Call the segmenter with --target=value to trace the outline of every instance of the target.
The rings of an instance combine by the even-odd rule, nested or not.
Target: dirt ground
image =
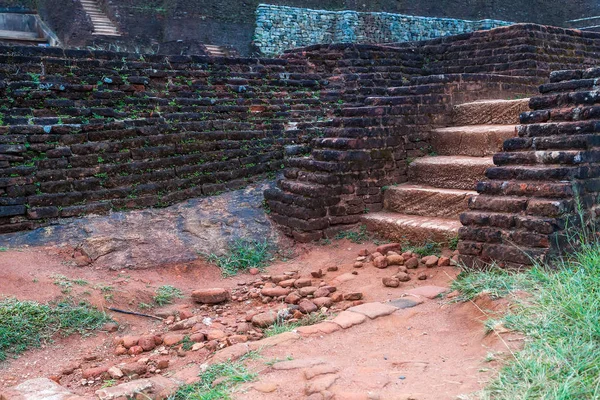
[[[521,343],[517,335],[486,334],[483,323],[493,311],[508,306],[506,301],[492,301],[484,298],[469,303],[452,303],[447,299],[426,300],[416,307],[397,311],[391,315],[321,337],[312,337],[261,351],[260,357],[249,361],[250,368],[259,373],[258,382],[243,385],[233,397],[237,399],[304,399],[302,370],[277,371],[270,366],[274,360],[322,360],[338,370],[337,379],[329,390],[337,394],[336,398],[427,399],[455,399],[480,390],[492,377],[504,358]],[[76,299],[84,299],[101,308],[113,307],[156,314],[165,313],[165,309],[186,309],[195,314],[212,312],[192,302],[189,296],[192,290],[215,287],[234,289],[257,280],[257,276],[245,274],[224,280],[218,268],[201,261],[142,270],[112,271],[91,266],[77,267],[72,261],[70,248],[35,248],[0,252],[0,296],[13,296],[22,300],[50,301],[70,296]],[[101,331],[86,337],[75,335],[65,338],[57,337],[55,341],[0,364],[0,387],[6,387],[36,377],[52,377],[75,393],[89,396],[103,384],[81,385],[81,375],[76,372],[65,375],[62,371],[75,364],[83,368],[116,362],[133,356],[114,354],[114,336],[164,332],[166,328],[161,321],[107,311],[120,326],[118,332]],[[352,267],[360,249],[375,250],[374,243],[354,244],[344,239],[325,246],[309,245],[295,247],[296,256],[286,261],[280,260],[262,272],[273,275],[291,271],[310,276],[310,271],[336,266],[339,270],[326,273],[322,280],[329,282],[341,275],[352,278],[336,285],[345,292],[361,291],[365,302],[395,300],[412,288],[428,285],[448,287],[460,270],[454,267],[419,268],[419,272],[427,272],[427,280],[412,279],[396,288],[384,287],[381,280],[394,274],[393,267],[377,270],[370,263],[359,269]],[[185,296],[164,309],[138,310],[139,303],[151,303],[156,288],[163,285],[172,285],[182,290]],[[239,321],[246,311],[267,306],[248,300],[212,317],[223,327]],[[203,363],[211,353],[207,349],[163,357],[170,359],[169,374],[191,364]],[[86,285],[71,284],[66,286],[60,276],[87,281]],[[262,385],[277,387],[272,393],[256,390]]]

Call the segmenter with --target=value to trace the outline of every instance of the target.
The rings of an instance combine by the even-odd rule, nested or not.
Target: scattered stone
[[[387,267],[388,265],[388,263],[386,257],[382,256],[380,256],[373,259],[373,265],[377,268],[382,269]]]
[[[312,286],[312,280],[309,278],[301,278],[303,279],[298,279],[294,282],[294,286],[297,288],[302,288]]]
[[[451,261],[450,258],[446,257],[440,257],[438,261],[437,265],[441,267],[444,266],[449,266]]]
[[[123,373],[128,376],[136,375],[140,376],[147,372],[147,368],[146,364],[135,362],[132,363],[122,364],[121,363],[120,368],[122,372]]]
[[[129,348],[138,344],[139,338],[138,336],[124,336],[122,340],[122,343],[124,347],[128,349]]]
[[[163,339],[163,344],[168,347],[171,346],[175,345],[179,343],[184,339],[184,335],[182,334],[168,333],[170,334],[165,335]]]
[[[400,272],[407,273],[408,271],[408,270],[403,264],[402,266],[398,266],[398,270],[399,274]]]
[[[364,256],[360,256],[356,258],[355,261],[361,262],[366,261],[366,257]]]
[[[288,304],[296,304],[303,298],[296,292],[292,292],[285,297],[284,301]]]
[[[408,273],[404,272],[399,272],[393,276],[401,282],[405,282],[410,281],[411,278],[410,277]]]
[[[215,340],[219,340],[225,338],[227,335],[221,330],[216,329],[214,330],[209,330],[206,336],[208,341]]]
[[[423,286],[416,288],[412,289],[406,292],[406,294],[420,296],[425,297],[431,299],[435,298],[441,294],[448,290],[448,288],[436,286]]]
[[[376,248],[376,252],[378,252],[382,254],[387,254],[388,251],[401,251],[401,244],[399,243],[388,243],[390,244],[385,244],[381,245]]]
[[[423,272],[418,275],[418,280],[426,280],[427,278],[427,273]]]
[[[460,295],[460,292],[456,290],[455,290],[451,292],[446,295],[446,298],[451,299],[456,297]]]
[[[121,369],[115,366],[112,366],[112,367],[107,370],[109,371],[107,371],[111,378],[115,379],[119,379],[123,377],[124,375],[124,374]]]
[[[388,266],[397,265],[403,265],[405,261],[403,257],[400,255],[395,254],[393,255],[389,255],[389,253],[386,257],[387,263]]]
[[[115,350],[115,355],[122,355],[127,354],[127,348],[126,348],[122,345],[118,345]]]
[[[315,271],[311,272],[311,276],[314,278],[319,278],[323,277],[323,273],[322,269],[317,270],[319,271]]]
[[[360,256],[368,256],[369,254],[369,253],[368,249],[361,249],[358,254]]]
[[[350,272],[354,275],[358,275],[358,273],[359,272],[355,271]]]
[[[425,265],[426,267],[430,268],[436,266],[437,266],[439,259],[437,256],[433,255],[427,257],[423,257],[422,261]]]
[[[103,366],[99,366],[101,367],[96,367],[85,369],[82,372],[82,377],[86,379],[95,378],[101,376],[107,372],[108,368],[109,367]]]
[[[397,308],[393,306],[386,304],[375,302],[367,303],[353,307],[349,308],[348,311],[365,315],[371,319],[373,319],[393,313]]]
[[[338,285],[345,282],[355,279],[355,277],[353,274],[349,273],[345,273],[338,276],[334,279],[332,283],[337,286]]]
[[[298,303],[298,307],[300,311],[306,314],[308,314],[317,311],[318,309],[317,305],[311,301],[306,299],[304,299]]]
[[[251,268],[247,271],[252,275],[258,275],[260,272],[261,271],[257,268]]]
[[[419,262],[419,261],[417,257],[412,257],[406,261],[405,264],[404,264],[407,269],[414,269],[418,268]]]
[[[362,262],[358,262],[358,261],[354,263],[353,266],[355,268],[361,268],[363,267],[363,263]]]
[[[325,307],[330,308],[333,304],[333,300],[329,297],[316,297],[311,301],[319,308]]]
[[[340,371],[338,368],[334,366],[325,364],[326,365],[318,365],[307,369],[303,371],[304,377],[308,380],[310,380],[317,376],[328,374],[334,374]]]
[[[299,289],[298,294],[299,292],[300,296],[305,297],[309,295],[313,295],[319,288],[318,288],[314,286],[306,286],[308,287],[303,287]]]
[[[337,324],[342,328],[346,329],[352,326],[360,324],[366,321],[367,317],[363,314],[349,311],[343,311],[331,321]]]
[[[289,288],[294,286],[294,281],[295,283],[296,279],[289,279],[279,282],[279,286],[280,286],[284,288]]]
[[[197,351],[205,347],[205,343],[194,343],[192,346],[191,350],[193,351]]]
[[[216,304],[227,301],[230,297],[230,293],[227,289],[221,288],[212,288],[210,289],[206,289],[196,290],[192,292],[192,297],[195,302],[203,304]]]
[[[331,294],[331,298],[334,303],[337,303],[343,300],[343,294],[339,292],[338,292]]]
[[[287,296],[291,291],[291,289],[287,288],[279,287],[276,287],[272,288],[263,288],[260,293],[264,296],[273,297]]]
[[[156,346],[156,343],[154,335],[144,335],[139,338],[138,343],[139,346],[142,347],[143,351],[149,351],[153,350]]]
[[[387,287],[391,287],[394,288],[399,287],[400,283],[400,282],[397,278],[393,277],[383,277],[382,280],[383,285]]]
[[[338,271],[339,268],[336,266],[331,266],[327,268],[328,273],[329,272],[333,272]]]
[[[363,298],[363,294],[360,292],[351,292],[349,293],[348,293],[343,296],[344,300],[349,301],[360,300]]]
[[[277,319],[277,313],[273,311],[270,311],[262,313],[256,315],[252,317],[252,323],[257,326],[260,327],[267,327],[275,323]]]
[[[133,355],[138,355],[142,353],[143,353],[144,349],[140,346],[136,345],[137,346],[133,346],[128,349],[128,354]]]
[[[324,286],[316,290],[313,294],[313,295],[315,298],[324,297],[328,297],[331,293],[328,287]]]

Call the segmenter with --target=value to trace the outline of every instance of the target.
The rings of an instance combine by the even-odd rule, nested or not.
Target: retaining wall
[[[305,63],[282,60],[232,58],[225,59],[179,56],[144,56],[120,53],[23,47],[1,47],[0,55],[0,232],[32,228],[51,222],[58,218],[119,209],[162,206],[185,199],[240,187],[257,178],[282,169],[283,145],[305,142],[304,133],[294,128],[294,120],[305,123],[328,114],[328,102],[319,100],[319,91],[327,86],[320,75],[311,73]],[[331,107],[341,106],[332,101]]]
[[[256,12],[257,16],[254,43],[260,53],[267,55],[278,55],[289,49],[317,44],[346,43],[384,43],[420,41],[445,36],[454,35],[513,24],[505,21],[493,20],[468,21],[459,19],[426,17],[386,13],[365,13],[353,11],[331,11],[260,4]]]

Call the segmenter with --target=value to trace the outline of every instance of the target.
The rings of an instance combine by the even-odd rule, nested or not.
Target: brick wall
[[[206,195],[242,186],[248,181],[281,170],[284,144],[306,142],[305,133],[293,128],[293,121],[301,121],[306,125],[318,117],[325,117],[334,105],[320,99],[319,91],[327,87],[320,75],[311,73],[306,63],[263,59],[213,59],[205,57],[170,56],[144,56],[120,53],[49,48],[3,47],[0,51],[0,232],[31,228],[51,222],[57,218],[128,208],[162,206],[188,198]]]
[[[550,83],[540,86],[540,94],[529,101],[532,111],[522,114],[517,138],[505,140],[504,151],[494,156],[495,167],[488,169],[486,175],[488,179],[478,184],[479,197],[469,203],[470,211],[462,214],[459,247],[463,261],[474,266],[495,260],[508,267],[533,264],[534,260],[545,260],[570,248],[568,237],[577,234],[583,220],[593,227],[598,217],[598,197],[600,193],[600,154],[597,149],[599,144],[600,112],[597,82],[600,77],[600,68],[592,69],[559,71],[550,75]],[[576,210],[578,201],[581,213]]]
[[[331,121],[323,122],[318,128],[320,137],[312,140],[312,152],[309,156],[289,158],[284,178],[277,187],[265,193],[274,218],[287,234],[304,241],[327,237],[358,222],[362,213],[380,210],[382,206],[382,186],[406,181],[406,169],[408,160],[429,153],[428,132],[434,127],[448,125],[452,105],[482,99],[527,97],[536,93],[539,84],[545,82],[551,68],[568,68],[574,65],[593,65],[599,61],[600,54],[596,53],[600,35],[534,25],[516,25],[509,27],[416,43],[395,45],[396,51],[391,47],[342,45],[314,46],[287,52],[285,58],[306,57],[317,70],[331,70],[338,74],[340,80],[346,80],[340,95],[347,103]],[[395,80],[392,71],[400,73]]]

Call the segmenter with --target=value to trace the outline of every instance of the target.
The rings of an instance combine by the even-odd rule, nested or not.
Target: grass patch
[[[411,251],[417,254],[422,257],[432,255],[439,254],[441,251],[441,244],[437,242],[427,241],[423,245],[419,246],[412,246],[408,245],[402,246],[403,251]]]
[[[234,242],[230,245],[228,254],[223,256],[219,256],[212,254],[207,256],[208,261],[215,263],[222,271],[224,277],[233,276],[240,272],[245,271],[251,268],[263,268],[267,263],[273,259],[268,241],[250,241],[241,239]]]
[[[170,285],[165,285],[158,288],[155,295],[153,299],[160,307],[167,304],[171,304],[175,298],[182,298],[183,294],[181,290],[177,288]]]
[[[70,300],[65,300],[55,304],[42,304],[32,301],[22,301],[12,298],[0,300],[0,360],[4,360],[9,354],[17,355],[32,347],[40,347],[43,343],[50,342],[57,333],[66,336],[75,333],[86,334],[91,330],[96,329],[109,320],[106,314],[94,308],[86,302],[75,303]]]
[[[302,326],[314,325],[324,320],[328,317],[327,314],[320,312],[315,312],[310,314],[295,322],[291,322],[279,321],[265,329],[263,332],[266,337],[274,336],[281,333],[293,331],[295,329]]]
[[[484,291],[500,296],[518,289],[524,289],[531,293],[531,297],[516,304],[502,320],[504,326],[524,333],[527,337],[524,349],[516,354],[512,360],[502,368],[498,377],[483,391],[481,398],[489,399],[600,399],[600,243],[584,244],[573,254],[571,259],[563,262],[555,269],[537,267],[520,274],[513,274],[496,270],[463,273],[459,276],[453,288],[463,291],[463,299],[472,298],[476,293]]]
[[[367,227],[365,225],[361,225],[357,231],[353,230],[343,231],[339,232],[335,237],[336,240],[346,239],[354,243],[359,244],[369,241],[373,240],[373,236],[367,231]]]
[[[186,385],[179,388],[177,392],[169,397],[168,400],[196,400],[231,399],[231,394],[235,391],[235,387],[241,383],[251,381],[255,379],[257,374],[250,372],[241,359],[240,361],[215,364],[208,367],[207,370],[200,375],[200,381],[194,384]]]

